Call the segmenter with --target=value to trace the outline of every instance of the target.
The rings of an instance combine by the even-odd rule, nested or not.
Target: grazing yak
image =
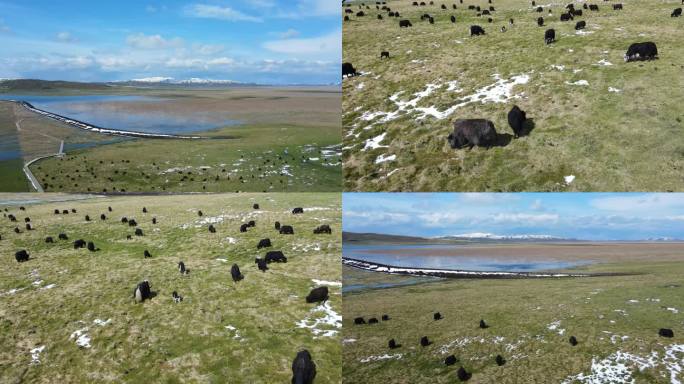
[[[138,284],[134,290],[134,295],[133,295],[136,302],[137,303],[152,298],[150,286],[148,280],[144,280],[144,281]]]
[[[456,17],[452,15],[451,17],[450,15],[450,19],[452,23],[456,23]]]
[[[444,360],[445,365],[449,366],[454,365],[457,361],[458,363],[458,359],[452,354],[445,358],[445,362]]]
[[[663,337],[670,338],[674,337],[674,332],[670,329],[661,328],[659,331],[659,336]]]
[[[255,203],[254,205],[253,203],[253,209],[257,210],[261,208],[260,207],[259,204]]]
[[[506,361],[501,355],[497,355],[495,359],[495,361],[498,366],[502,366],[505,365]]]
[[[635,43],[630,45],[626,54],[624,57],[625,62],[658,59],[658,52],[656,44],[652,42],[643,42],[641,43]]]
[[[268,251],[263,259],[267,262],[265,263],[278,262],[287,262],[287,258],[285,256],[282,251]]]
[[[209,232],[211,233],[215,233],[216,231],[215,227],[211,224],[210,224],[208,228]]]
[[[22,250],[15,252],[15,257],[16,261],[21,263],[22,262],[28,261],[29,257],[29,253],[25,250]]]
[[[484,320],[481,319],[479,324],[479,328],[484,329],[489,328],[489,325],[486,324]]]
[[[180,261],[178,264],[178,269],[181,274],[186,274],[189,272],[186,269],[185,265],[183,261]]]
[[[14,232],[18,234],[21,233],[20,229],[17,227],[15,227],[14,230]]]
[[[105,214],[101,214],[100,217],[100,219],[104,221],[105,219],[106,221],[106,217]]]
[[[85,221],[90,221],[90,219],[89,215],[85,215]]]
[[[45,238],[45,243],[54,243],[53,237],[49,236]]]
[[[28,217],[25,217],[24,219],[25,223],[27,223],[31,221],[32,220]]]
[[[672,13],[671,12],[671,17],[681,17],[682,13],[682,8],[678,8],[674,9]]]
[[[400,28],[405,28],[412,27],[412,25],[410,21],[405,19],[404,20],[400,20],[399,23]]]
[[[400,347],[402,345],[398,345],[395,340],[396,339],[390,339],[388,343],[389,350],[390,349],[395,349]]]
[[[387,314],[383,314],[381,317],[381,320],[384,321],[389,321],[390,319],[388,315]]]
[[[153,217],[152,222],[153,224],[157,224],[157,220],[156,217]]]
[[[86,246],[86,242],[82,239],[79,239],[75,241],[74,240],[73,245],[74,249],[78,249],[82,248]]]
[[[254,220],[251,220],[246,224],[250,227],[255,227],[255,225],[256,225]]]
[[[303,208],[299,207],[297,207],[292,210],[292,214],[303,214],[304,212]]]
[[[586,21],[578,21],[575,26],[575,30],[581,30],[585,28],[586,28]]]
[[[421,346],[425,347],[430,345],[431,344],[432,344],[429,340],[427,336],[423,336],[422,338],[421,336],[420,342]]]
[[[448,137],[448,141],[452,149],[456,149],[468,146],[472,149],[475,145],[489,148],[495,144],[498,136],[493,123],[491,121],[483,119],[458,119],[453,122],[454,130]]]
[[[145,206],[144,208],[143,206],[142,211],[143,213],[147,213],[148,212]]]
[[[312,359],[311,354],[305,349],[298,352],[292,364],[292,372],[293,374],[291,384],[313,384],[316,373],[316,366]]]
[[[544,40],[547,45],[552,43],[555,42],[555,30],[553,29],[547,29],[545,32]]]
[[[379,323],[378,319],[374,317],[373,318],[369,318],[368,322],[369,326],[371,324],[375,324]]]
[[[354,320],[354,324],[357,325],[367,324],[363,317],[356,317]]]
[[[98,251],[97,250],[97,249],[92,241],[89,241],[87,244],[87,249],[92,252]]]
[[[315,234],[331,234],[332,232],[330,226],[326,224],[323,224],[314,229],[313,232]]]
[[[135,219],[130,219],[128,222],[129,227],[133,227],[137,226],[137,223]]]
[[[244,277],[239,268],[237,264],[233,264],[231,268],[231,276],[234,282],[236,282],[242,280]]]
[[[66,210],[62,210],[62,214],[69,214],[69,210],[68,210],[64,209]]]
[[[280,234],[293,235],[294,233],[293,227],[289,225],[282,225],[279,231]]]
[[[319,302],[323,302],[327,301],[329,297],[328,288],[327,286],[323,286],[312,289],[309,294],[306,298],[306,302],[309,303]]]
[[[569,343],[573,346],[575,346],[579,343],[578,342],[575,336],[571,336],[569,339]]]
[[[516,138],[521,136],[524,132],[524,126],[526,119],[526,113],[520,109],[517,105],[514,105],[512,109],[508,112],[508,121],[509,125],[513,131]]]
[[[149,251],[148,250],[144,250],[144,258],[148,258],[152,257]]]
[[[616,4],[613,4],[613,10],[621,10],[623,9],[623,5],[620,3]]]
[[[113,211],[111,206],[108,206],[108,211],[111,212]]]
[[[462,367],[460,367],[457,372],[457,376],[460,381],[468,381],[472,376],[472,374],[468,372]]]
[[[353,66],[352,64],[347,62],[342,64],[342,76],[345,77],[351,77],[358,76],[358,74],[356,70]]]
[[[121,219],[121,223],[128,223],[128,221],[127,217],[122,217]]]
[[[58,209],[54,209],[54,214],[56,215],[60,214],[60,211]]]
[[[240,228],[240,232],[247,232],[248,225],[246,224],[241,224]]]
[[[561,14],[560,19],[561,22],[565,21],[569,21],[574,19],[573,15],[569,12],[567,13]]]
[[[203,216],[203,212],[201,210],[197,210],[199,211],[197,212],[199,217],[202,217]]]
[[[58,236],[59,239],[62,240],[68,240],[68,236],[64,233],[60,233]]]
[[[594,11],[599,11],[599,9],[598,5],[592,4],[589,5],[589,10]]]
[[[271,242],[269,238],[265,238],[260,240],[257,246],[257,249],[259,249],[272,246]]]
[[[537,20],[537,23],[539,27],[544,26],[544,19],[543,17],[539,17]]]
[[[17,221],[16,217],[12,214],[10,214],[7,216],[8,218],[11,222],[15,222]]]
[[[486,34],[484,29],[481,26],[477,25],[472,25],[470,28],[470,35],[473,36],[485,35]]]
[[[180,303],[183,299],[183,297],[178,294],[177,291],[173,291],[172,293],[172,297],[175,303]]]
[[[29,231],[33,229],[30,223],[26,223],[25,225],[25,229],[28,231]]]
[[[437,312],[433,314],[433,319],[435,320],[439,320],[443,319],[443,318],[440,312]]]
[[[389,59],[390,57],[390,55],[388,51],[382,51],[380,55],[380,59],[386,58]]]
[[[142,229],[138,228],[136,228],[135,233],[136,236],[143,236],[143,232]]]
[[[269,269],[268,268],[266,260],[259,258],[255,258],[255,263],[257,264],[259,271],[260,269],[263,273],[264,272]]]
[[[277,230],[279,230],[281,226],[280,222],[276,221],[274,225],[274,228]]]

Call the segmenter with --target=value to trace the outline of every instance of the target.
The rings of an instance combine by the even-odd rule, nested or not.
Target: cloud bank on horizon
[[[401,193],[343,193],[343,230],[351,232],[368,232],[429,237],[458,235],[478,233],[502,236],[545,235],[556,237],[591,240],[636,240],[659,239],[684,239],[684,194],[633,193]]]
[[[29,2],[14,0],[0,3],[0,78],[34,78],[50,80],[87,81],[123,81],[133,79],[172,78],[178,80],[196,78],[270,84],[327,84],[340,82],[341,42],[340,3],[333,0],[254,0],[232,1],[211,0],[187,1],[170,0],[143,2],[128,0],[97,2],[79,0],[64,2],[41,0]]]

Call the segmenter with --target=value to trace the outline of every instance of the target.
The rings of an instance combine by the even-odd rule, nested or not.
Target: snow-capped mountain
[[[138,84],[142,83],[147,84],[167,84],[190,85],[237,85],[242,83],[233,80],[221,79],[208,79],[200,78],[178,79],[171,77],[154,76],[154,77],[139,78],[117,82],[120,83],[129,83]]]
[[[130,81],[134,82],[151,83],[168,83],[172,82],[173,78],[169,77],[149,77],[145,78],[131,79]]]
[[[443,239],[466,239],[475,240],[479,239],[496,240],[568,240],[565,238],[548,235],[533,234],[511,235],[500,235],[489,233],[480,233],[477,232],[473,233],[469,233],[443,236],[437,237]]]

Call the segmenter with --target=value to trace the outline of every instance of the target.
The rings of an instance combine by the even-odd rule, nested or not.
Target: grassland
[[[386,12],[365,9],[366,17],[356,17],[358,1],[353,4],[354,13],[343,27],[344,62],[351,62],[362,75],[343,80],[344,179],[346,191],[679,191],[683,189],[684,143],[680,140],[684,110],[678,101],[684,97],[681,72],[683,55],[681,19],[669,17],[679,0],[661,1],[635,0],[624,3],[624,11],[613,11],[610,3],[598,2],[600,12],[583,11],[587,27],[580,35],[574,31],[575,22],[559,22],[560,12],[569,1],[542,2],[544,13],[537,13],[527,0],[496,0],[491,24],[466,7],[469,3],[488,7],[487,1],[466,2],[453,11],[451,1],[435,1],[434,6],[414,7],[411,0],[387,1],[392,11],[400,11],[401,18],[388,17]],[[523,109],[535,125],[529,135],[492,149],[451,150],[445,137],[453,130],[452,121],[458,118],[484,118],[492,120],[500,134],[512,135],[505,116],[515,103]],[[623,57],[629,44],[642,41],[655,41],[661,58],[651,62],[624,63]],[[546,28],[556,28],[557,42],[547,46],[542,42]],[[476,24],[485,28],[487,36],[469,37],[469,27]],[[424,12],[434,16],[434,25],[419,19]],[[399,19],[411,20],[413,28],[399,28]],[[536,18],[544,16],[547,26],[537,27]],[[380,59],[380,51],[390,51],[391,59]],[[440,10],[440,4],[446,4],[449,10]],[[453,25],[449,19],[453,15],[457,18]],[[576,176],[568,183],[565,176]],[[375,18],[381,12],[384,20]]]
[[[14,121],[21,121],[20,145],[24,158],[56,153],[61,139],[67,144],[67,157],[42,159],[30,167],[46,191],[79,192],[221,192],[338,191],[341,184],[340,122],[339,113],[340,92],[331,88],[299,88],[171,89],[144,89],[128,87],[120,87],[106,90],[51,90],[38,93],[49,95],[104,94],[150,96],[160,98],[158,103],[145,102],[143,106],[132,102],[122,102],[117,105],[121,113],[161,112],[170,116],[197,114],[218,119],[240,120],[242,124],[199,133],[212,139],[196,141],[152,139],[122,140],[108,136],[78,130],[44,118],[18,107],[14,108]],[[88,142],[88,148],[69,150],[68,145],[78,146]],[[9,113],[6,106],[3,115]]]
[[[12,230],[16,224],[2,218],[0,249],[4,266],[0,274],[0,383],[33,382],[197,382],[266,383],[289,382],[292,360],[299,348],[309,349],[317,366],[317,383],[341,382],[339,320],[335,315],[341,308],[340,287],[333,284],[327,306],[305,303],[304,297],[318,284],[313,279],[340,283],[340,194],[275,193],[271,194],[187,195],[136,197],[102,197],[56,194],[1,195],[2,206],[18,217],[23,231],[23,217],[30,217],[35,230],[15,234]],[[266,252],[255,248],[260,238],[271,238],[274,250],[282,250],[289,259],[286,264],[271,264],[269,272],[261,273],[253,260]],[[148,279],[157,296],[141,304],[133,303],[132,290],[142,279]],[[120,222],[121,217],[136,218],[145,236],[125,239],[134,229]],[[74,250],[70,242],[80,238],[94,242],[100,251]],[[295,236],[279,235],[272,226],[275,220],[294,226]],[[27,248],[32,258],[21,265],[14,260],[14,251]],[[236,262],[245,276],[239,283],[232,282],[229,268]],[[322,223],[330,224],[334,235],[313,235],[311,230]],[[246,233],[239,233],[239,224],[252,218],[257,224]],[[191,273],[183,277],[175,265],[182,260]],[[181,303],[174,303],[170,293],[175,290],[185,298]],[[53,209],[73,209],[78,213],[53,215]],[[292,215],[289,211],[296,206],[304,207],[304,215]],[[68,233],[70,241],[56,241],[58,233]],[[45,236],[55,236],[56,244],[44,244]],[[206,230],[210,222],[216,227],[216,234]],[[106,222],[99,219],[100,212],[108,215]],[[252,203],[259,203],[261,210],[252,210]],[[142,258],[145,249],[154,257]],[[83,219],[87,213],[94,220],[87,222]]]
[[[640,273],[640,275],[550,280],[426,280],[422,283],[383,289],[367,289],[344,293],[343,305],[343,382],[442,383],[458,382],[456,371],[461,365],[472,373],[472,383],[580,383],[600,382],[623,383],[673,383],[683,379],[682,364],[684,357],[684,295],[684,259],[661,261],[655,257],[646,262],[633,255],[619,261],[617,256],[604,263],[591,264],[573,269],[582,272],[605,272]],[[406,277],[381,274],[343,267],[343,281],[358,284],[406,284]],[[356,316],[379,317],[387,313],[391,319],[375,325],[353,325]],[[671,328],[676,336],[672,339],[658,337],[658,328]],[[455,366],[447,367],[443,361],[451,353],[460,360]],[[403,346],[394,350],[388,349],[387,344],[392,337]],[[419,339],[426,335],[434,344],[421,348]],[[500,353],[506,360],[505,366],[497,366],[494,359]],[[435,322],[432,317],[433,312],[440,312],[445,318]],[[567,341],[572,334],[580,343],[574,347]],[[491,327],[484,329],[478,327],[481,318]]]

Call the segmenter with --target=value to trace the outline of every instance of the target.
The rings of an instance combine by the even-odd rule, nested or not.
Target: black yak
[[[293,374],[291,384],[313,384],[316,373],[316,365],[312,360],[311,355],[306,349],[298,352],[292,364],[292,370]]]
[[[59,239],[62,240],[68,240],[68,236],[64,233],[60,233],[58,236]]]
[[[512,109],[508,112],[508,122],[510,126],[513,131],[516,138],[521,136],[523,134],[525,121],[526,121],[526,113],[520,109],[517,105],[514,105]]]
[[[200,210],[196,213],[198,213],[198,216],[202,217],[203,216],[203,212]]]
[[[178,269],[181,274],[186,274],[189,272],[186,269],[185,265],[183,261],[180,261],[178,264]]]
[[[373,318],[369,318],[368,322],[369,326],[371,324],[375,324],[379,323],[378,319],[374,317]]]
[[[237,264],[233,264],[231,268],[231,276],[234,282],[236,282],[241,280],[244,278],[243,274],[241,274],[240,270]]]
[[[431,344],[432,344],[429,340],[427,336],[423,336],[420,340],[420,342],[421,346],[425,347]]]
[[[555,42],[555,30],[553,29],[547,29],[545,32],[544,40],[547,45],[552,43]]]
[[[460,367],[457,372],[457,376],[460,381],[466,381],[470,379],[472,375],[472,374],[468,372],[462,367]]]
[[[342,68],[342,76],[345,77],[345,76],[350,77],[357,76],[358,74],[356,70],[351,63],[343,63]]]
[[[470,27],[470,35],[473,36],[485,35],[486,34],[484,29],[480,26],[476,25],[474,25]]]
[[[412,25],[410,21],[408,20],[400,20],[399,23],[400,28],[405,28],[412,27]]]
[[[270,239],[266,238],[260,240],[257,246],[257,249],[268,247],[271,247],[272,245]]]
[[[443,318],[440,312],[437,312],[433,314],[433,319],[436,320],[441,320]]]
[[[537,20],[538,27],[539,25],[540,27],[544,25],[544,21],[543,17],[539,17]]]
[[[280,234],[284,234],[293,235],[294,233],[293,227],[289,225],[282,225],[279,231]]]
[[[260,209],[259,204],[255,204],[257,203],[253,204],[253,209],[257,210]]]
[[[276,262],[287,262],[287,258],[285,256],[282,251],[270,251],[268,252],[267,252],[264,259],[267,263]]]
[[[659,331],[659,336],[663,337],[670,338],[674,337],[674,333],[672,329],[668,329],[662,328]]]
[[[328,288],[327,286],[321,286],[323,287],[318,287],[311,290],[309,294],[306,298],[306,302],[309,303],[319,302],[323,301],[324,302],[329,299]]]
[[[390,55],[388,51],[381,51],[380,58],[381,59],[385,58],[389,59],[390,57]]]
[[[586,28],[586,21],[582,20],[582,21],[577,22],[575,26],[575,30],[580,30]]]
[[[505,365],[506,361],[501,355],[497,355],[495,359],[495,361],[498,366],[502,366]]]
[[[45,238],[45,243],[54,243],[54,241],[52,237],[50,236],[49,236]]]
[[[486,324],[484,320],[481,319],[479,324],[479,328],[484,329],[489,328],[489,325]]]
[[[356,317],[354,320],[354,324],[357,325],[367,324],[363,317]]]
[[[475,146],[490,147],[496,143],[498,137],[493,122],[483,119],[458,119],[453,122],[454,130],[447,138],[451,148],[457,149],[466,146],[471,148]]]
[[[90,240],[87,244],[87,249],[92,252],[95,252],[97,250],[93,242],[91,241]]]
[[[451,356],[446,357],[444,363],[448,366],[454,365],[459,360],[453,355],[449,355]]]
[[[143,302],[143,301],[151,298],[151,291],[149,282],[145,279],[144,281],[138,284],[134,290],[134,298],[136,302]]]
[[[281,226],[280,222],[276,221],[274,225],[274,228],[277,230],[279,230]]]
[[[388,347],[391,349],[395,349],[400,347],[401,346],[396,343],[395,339],[390,339],[388,343]]]
[[[132,219],[131,218],[128,222],[128,224],[130,227],[134,227],[138,225],[137,224],[136,220]]]
[[[303,214],[304,212],[303,208],[299,207],[297,207],[292,210],[292,214]]]
[[[256,225],[254,220],[251,220],[246,224],[250,227],[255,227],[255,225]]]
[[[314,229],[313,232],[315,234],[331,234],[332,231],[331,230],[330,226],[326,224],[322,225],[321,225]]]
[[[389,321],[390,319],[388,315],[386,314],[385,314],[381,316],[381,320],[384,321]]]
[[[148,250],[144,250],[144,258],[148,258],[152,257],[149,251]]]
[[[29,257],[29,253],[25,250],[21,250],[16,252],[15,253],[15,258],[17,262],[23,262],[28,261]]]
[[[101,214],[100,217],[100,219],[104,221],[105,219],[106,221],[106,217],[105,214]]]
[[[255,263],[257,264],[259,271],[260,269],[263,273],[264,272],[269,269],[268,268],[266,260],[260,258],[256,258],[255,261]]]
[[[674,9],[672,13],[671,12],[671,17],[681,17],[682,13],[682,8],[678,8]]]
[[[138,228],[136,228],[135,233],[136,236],[143,236],[143,232],[142,229]]]
[[[173,291],[172,293],[172,297],[175,303],[181,303],[179,302],[183,301],[183,297],[178,294],[177,291]]]
[[[209,232],[211,233],[215,233],[216,231],[215,227],[211,224],[210,224],[208,228]]]
[[[89,215],[85,215],[85,221],[90,221],[90,219]]]
[[[73,245],[74,249],[77,249],[82,248],[86,246],[86,242],[84,240],[80,239],[79,239],[75,241],[74,240]]]
[[[240,227],[240,232],[247,232],[248,225],[246,224],[242,224]]]
[[[658,52],[656,44],[652,42],[643,42],[641,43],[635,43],[630,45],[626,54],[624,57],[625,62],[656,59],[658,56]]]
[[[575,346],[579,343],[578,342],[575,336],[571,336],[569,339],[569,343],[573,346]]]
[[[142,210],[143,213],[147,213],[147,211],[146,207],[143,207]]]

